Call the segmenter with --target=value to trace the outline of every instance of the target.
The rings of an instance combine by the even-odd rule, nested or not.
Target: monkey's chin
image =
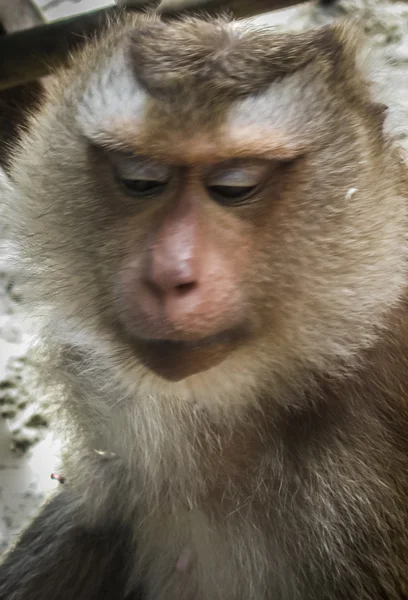
[[[156,374],[165,379],[172,382],[176,382],[191,376],[205,371],[218,365],[223,362],[233,349],[235,345],[230,342],[211,342],[207,343],[203,342],[179,342],[167,341],[138,341],[135,347],[136,353],[145,366]]]

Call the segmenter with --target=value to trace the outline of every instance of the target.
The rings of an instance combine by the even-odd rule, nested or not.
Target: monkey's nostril
[[[177,294],[181,295],[185,295],[189,293],[195,289],[197,284],[194,282],[188,282],[190,283],[185,283],[176,285],[174,289]]]
[[[194,281],[189,281],[182,283],[176,283],[176,281],[155,281],[150,278],[146,278],[143,282],[146,287],[154,296],[159,297],[164,297],[168,295],[176,297],[183,297],[194,291],[198,284]]]

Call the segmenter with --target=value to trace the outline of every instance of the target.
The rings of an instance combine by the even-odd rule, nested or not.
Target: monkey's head
[[[47,335],[104,356],[108,366],[139,386],[146,379],[176,391],[187,384],[190,391],[222,385],[239,396],[242,385],[277,385],[301,372],[327,371],[352,362],[359,351],[374,342],[377,330],[385,324],[388,310],[399,301],[406,282],[406,198],[402,197],[399,166],[383,132],[384,108],[373,100],[356,34],[339,25],[290,36],[247,24],[192,19],[165,22],[154,16],[129,16],[114,25],[73,60],[72,68],[59,76],[40,112],[36,115],[13,160],[12,177],[17,192],[12,204],[18,212],[20,246],[34,280],[34,292],[47,318]]]

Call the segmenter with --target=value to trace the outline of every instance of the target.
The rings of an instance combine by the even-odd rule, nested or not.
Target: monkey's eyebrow
[[[261,158],[281,160],[290,160],[304,153],[306,147],[300,141],[273,128],[263,127],[261,128],[248,125],[229,129],[226,134],[221,150],[226,150],[229,156],[251,156]]]
[[[221,148],[217,149],[216,154],[220,159],[224,160],[232,158],[247,158],[282,161],[291,160],[299,156],[304,153],[304,149],[300,146],[289,144],[283,145],[275,142],[273,138],[268,139],[266,135],[264,137],[242,140],[242,143],[227,142]]]
[[[305,149],[304,143],[269,128],[256,128],[247,126],[225,131],[221,130],[210,133],[183,134],[180,130],[172,133],[168,131],[163,135],[157,134],[152,136],[140,135],[140,132],[129,131],[129,128],[116,128],[111,132],[107,131],[96,140],[96,145],[106,150],[128,152],[173,164],[215,163],[236,158],[276,160],[282,161],[291,160],[298,157],[304,153]]]

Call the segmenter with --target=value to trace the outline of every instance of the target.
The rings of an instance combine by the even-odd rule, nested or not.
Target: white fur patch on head
[[[308,83],[315,72],[314,64],[271,84],[265,92],[247,97],[243,100],[237,101],[229,114],[227,128],[233,135],[236,131],[238,136],[240,131],[261,131],[264,140],[273,133],[285,138],[293,144],[304,142],[306,137],[312,140],[316,137],[316,129],[323,125],[327,115],[322,110],[321,97],[327,96],[327,83],[322,79],[317,81],[314,79],[309,86]],[[269,128],[269,133],[264,129]]]
[[[79,124],[85,136],[89,139],[94,140],[117,123],[132,122],[136,124],[143,121],[147,99],[147,95],[137,81],[126,56],[126,48],[124,44],[118,48],[108,61],[104,62],[102,67],[91,74],[77,112]]]

